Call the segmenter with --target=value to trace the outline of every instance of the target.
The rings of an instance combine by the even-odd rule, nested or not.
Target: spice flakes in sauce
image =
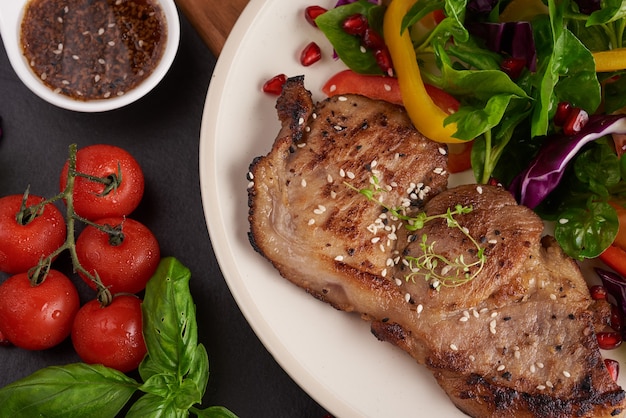
[[[32,69],[46,85],[56,92],[77,100],[96,100],[121,96],[138,85],[153,72],[163,55],[167,34],[166,22],[160,6],[155,0],[31,0],[26,8],[21,27],[21,40],[24,54]]]

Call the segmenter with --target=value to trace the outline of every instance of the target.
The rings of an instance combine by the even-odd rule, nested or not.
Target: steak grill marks
[[[597,346],[588,288],[574,262],[566,257],[551,237],[542,238],[543,223],[531,210],[517,205],[509,193],[497,187],[469,185],[447,190],[446,151],[415,131],[402,108],[357,96],[334,97],[314,105],[301,77],[288,80],[276,106],[282,127],[268,155],[255,159],[250,166],[249,202],[250,240],[254,248],[271,262],[282,276],[338,309],[357,313],[370,323],[375,337],[398,346],[430,370],[453,402],[468,415],[479,417],[615,416],[622,413],[625,392],[610,379]],[[476,249],[458,230],[447,227],[444,220],[429,223],[418,233],[409,232],[402,221],[381,207],[406,208],[408,215],[423,211],[430,215],[443,213],[457,205],[472,207],[472,212],[454,217],[485,248],[486,262],[479,274],[471,281],[459,287],[435,290],[424,280],[407,280],[406,256],[420,255],[423,233],[436,252],[452,261],[461,254],[468,256]],[[381,190],[370,200],[357,191],[375,186]]]

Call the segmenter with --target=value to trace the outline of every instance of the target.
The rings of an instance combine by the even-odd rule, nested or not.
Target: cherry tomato
[[[113,298],[112,302],[107,307],[102,307],[99,301],[95,299],[85,304],[76,314],[71,333],[72,343],[78,355],[87,364],[101,364],[125,372],[136,369],[146,354],[147,350],[142,332],[142,326],[141,299],[133,295],[120,295]]]
[[[107,217],[128,215],[134,211],[141,201],[144,190],[144,175],[137,161],[126,150],[110,145],[98,144],[79,149],[76,155],[76,168],[77,172],[104,179],[111,183],[107,185],[81,176],[76,176],[73,196],[74,210],[78,215],[91,220]],[[60,187],[63,191],[67,185],[68,164],[67,161],[62,170],[60,180]]]
[[[113,294],[122,292],[129,293],[136,293],[144,289],[146,284],[154,273],[160,260],[160,249],[157,239],[148,228],[139,222],[129,218],[106,218],[94,222],[100,225],[108,225],[112,227],[121,227],[121,237],[112,236],[90,225],[81,232],[76,242],[76,251],[80,264],[91,274],[97,272],[102,282]],[[82,279],[95,289],[95,284],[87,277],[81,274]]]
[[[10,342],[19,347],[31,350],[40,350],[52,347],[60,343],[69,336],[74,318],[80,306],[79,295],[74,285],[69,278],[59,271],[50,270],[46,278],[40,285],[32,286],[27,273],[21,273],[10,277],[0,285],[0,331]]]
[[[17,216],[21,209],[23,199],[23,195],[10,195],[0,199],[0,271],[12,274],[25,272],[37,265],[40,259],[47,256],[64,244],[66,237],[66,226],[64,218],[60,211],[52,204],[45,205],[42,212],[34,216],[25,216],[20,222]],[[26,200],[26,206],[33,206],[43,201],[42,197],[31,195]]]

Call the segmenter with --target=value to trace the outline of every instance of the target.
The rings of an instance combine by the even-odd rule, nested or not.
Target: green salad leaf
[[[361,39],[356,36],[348,34],[342,29],[342,24],[345,19],[354,14],[361,14],[367,17],[371,27],[375,29],[379,34],[382,33],[382,23],[384,8],[373,4],[365,0],[359,0],[359,1],[329,10],[316,18],[315,22],[319,29],[322,30],[334,48],[340,59],[350,68],[358,73],[367,74],[383,74],[375,58],[373,51],[369,50],[361,51]]]
[[[597,73],[593,52],[623,47],[626,36],[626,0],[605,0],[592,5],[578,0],[544,0],[545,10],[540,7],[517,21],[508,12],[506,21],[501,21],[501,14],[512,2],[508,0],[481,1],[477,0],[421,0],[414,3],[402,20],[401,28],[411,36],[422,79],[452,95],[460,102],[459,110],[445,119],[444,124],[457,123],[455,138],[473,141],[471,163],[476,180],[485,183],[494,179],[508,186],[524,171],[541,150],[543,144],[564,132],[564,127],[553,120],[560,103],[567,103],[591,115],[600,112],[608,114],[626,108],[626,70],[609,73]],[[616,167],[626,171],[626,163],[600,139],[597,145],[586,147],[566,170],[561,183],[536,210],[547,220],[562,220],[556,228],[557,239],[570,255],[576,258],[594,257],[609,245],[617,227],[614,211],[608,201],[626,200],[626,178]],[[339,6],[317,19],[324,24],[321,28],[336,48],[341,59],[356,72],[378,71],[372,59],[366,65],[350,54],[366,59],[360,51],[360,44],[341,31],[340,21],[354,12],[368,15],[375,8],[379,17],[381,9],[362,0],[351,4]],[[443,19],[433,26],[419,24],[434,10],[444,10]],[[511,61],[522,60],[524,67],[518,72],[510,71]],[[376,17],[371,19],[378,28],[382,19]]]
[[[555,237],[565,252],[577,259],[591,258],[598,257],[613,241],[617,232],[616,226],[618,222],[616,212],[608,203],[589,199],[585,207],[573,206],[560,213],[555,229]]]

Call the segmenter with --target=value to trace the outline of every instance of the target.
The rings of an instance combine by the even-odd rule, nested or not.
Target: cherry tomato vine
[[[89,227],[97,229],[111,238],[110,242],[112,246],[119,245],[125,238],[123,230],[124,221],[129,218],[122,217],[119,224],[102,223],[89,219],[78,214],[75,209],[75,201],[77,194],[75,188],[78,179],[86,179],[92,182],[102,185],[103,191],[97,195],[101,197],[110,192],[114,192],[120,188],[121,181],[123,174],[118,163],[118,168],[116,173],[100,177],[77,171],[77,144],[72,144],[69,148],[69,156],[64,171],[65,175],[61,182],[63,189],[55,196],[43,200],[28,206],[29,188],[24,194],[21,208],[17,215],[18,222],[25,223],[40,215],[44,208],[48,205],[61,200],[65,201],[66,236],[65,241],[47,256],[41,258],[37,264],[27,271],[33,286],[43,282],[50,271],[54,260],[63,252],[68,251],[70,255],[74,271],[89,282],[97,292],[97,299],[103,307],[111,303],[113,296],[110,288],[104,284],[96,269],[89,270],[84,267],[77,252],[77,241],[75,231],[79,222]],[[159,255],[157,251],[152,270],[148,272],[148,279],[155,270]],[[141,195],[143,192],[143,177],[141,183]],[[137,204],[133,204],[127,211],[135,208]],[[142,289],[134,288],[134,294]]]
[[[111,145],[99,144],[78,149],[75,143],[69,147],[68,158],[61,171],[60,192],[49,198],[32,195],[28,186],[23,195],[11,195],[0,198],[0,271],[12,275],[0,284],[0,343],[8,342],[23,349],[42,350],[55,346],[71,335],[74,347],[80,358],[89,363],[98,362],[118,370],[127,371],[138,367],[147,350],[143,343],[141,300],[134,295],[144,290],[148,281],[154,274],[161,259],[158,240],[146,226],[128,217],[138,205],[144,190],[144,176],[139,164],[127,151]],[[68,277],[53,268],[54,261],[67,250],[74,272],[96,292],[95,299],[81,307],[76,287]],[[98,315],[107,317],[107,332],[86,331]],[[102,347],[115,338],[116,351],[123,353],[115,356],[84,347]],[[133,295],[134,309],[125,308],[119,299]],[[65,213],[58,209],[55,203],[65,202]],[[77,233],[79,225],[84,227]]]

